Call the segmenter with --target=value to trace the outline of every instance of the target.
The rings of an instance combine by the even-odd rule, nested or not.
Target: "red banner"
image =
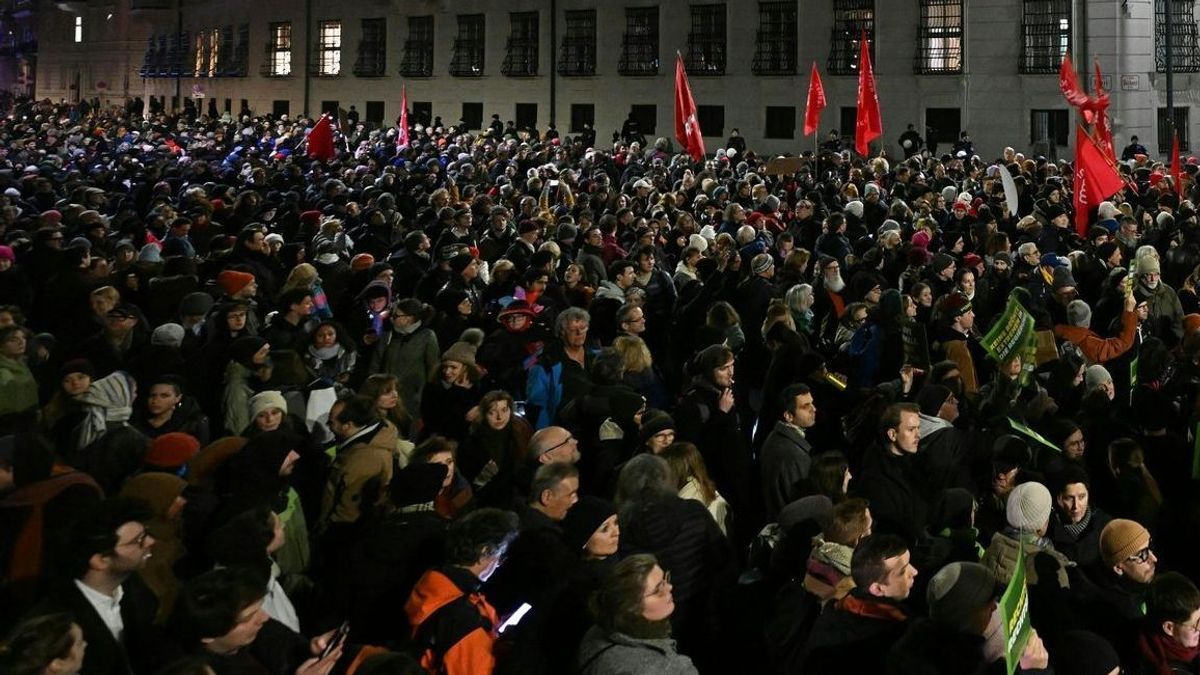
[[[863,31],[860,41],[860,61],[855,142],[857,152],[864,157],[868,155],[870,142],[882,135],[882,124],[877,90],[865,31]]]
[[[696,107],[687,78],[683,60],[681,55],[677,54],[675,82],[675,132],[676,138],[695,161],[703,161],[705,154],[705,149],[702,134],[697,116]]]
[[[819,75],[815,60],[812,65],[809,84],[803,133],[806,136],[815,133],[819,127],[819,121],[821,113],[826,106],[826,98],[822,82]]]

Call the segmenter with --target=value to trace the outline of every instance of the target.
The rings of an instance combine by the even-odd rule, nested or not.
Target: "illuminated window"
[[[962,67],[963,0],[921,0],[921,21],[918,31],[918,50],[914,67],[916,73],[932,74],[941,73],[961,73]]]
[[[292,26],[290,21],[270,24],[270,39],[267,56],[265,74],[269,76],[281,77],[291,75],[292,47]]]
[[[76,16],[74,26],[74,42],[79,43],[83,42],[83,21],[82,16]]]
[[[318,69],[317,74],[321,76],[335,76],[340,74],[341,66],[342,28],[340,20],[320,21],[318,32],[318,42],[317,46],[318,52]]]
[[[1063,58],[1070,48],[1072,0],[1023,0],[1022,29],[1023,38],[1019,71],[1023,73],[1034,73],[1053,74],[1058,72]]]

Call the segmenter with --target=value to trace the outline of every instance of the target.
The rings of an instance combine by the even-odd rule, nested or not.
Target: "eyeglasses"
[[[1200,633],[1200,621],[1196,624],[1192,624],[1182,623],[1176,624],[1181,628],[1185,628],[1194,633]]]
[[[114,548],[119,548],[123,546],[131,546],[144,547],[147,540],[151,535],[147,530],[143,529],[140,535],[129,541],[125,542],[118,542]]]
[[[1134,554],[1126,558],[1126,560],[1132,562],[1147,563],[1153,554],[1152,549],[1152,542],[1145,547]]]
[[[574,435],[568,435],[567,438],[555,445],[545,450],[542,454],[548,454],[565,445],[575,440]]]
[[[664,570],[662,579],[654,588],[650,593],[645,595],[646,598],[663,595],[670,585],[671,573],[668,571]]]

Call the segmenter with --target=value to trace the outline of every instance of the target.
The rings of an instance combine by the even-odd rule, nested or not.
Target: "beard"
[[[846,285],[839,271],[837,276],[832,280],[827,277],[825,279],[825,287],[832,292],[839,293],[844,289]]]

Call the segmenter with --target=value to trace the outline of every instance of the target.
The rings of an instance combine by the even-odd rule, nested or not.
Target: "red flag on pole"
[[[1068,53],[1064,57],[1060,67],[1060,89],[1067,100],[1072,106],[1079,107],[1084,106],[1088,101],[1088,96],[1080,87],[1074,67]]]
[[[1097,112],[1096,129],[1102,148],[1114,162],[1116,158],[1113,142],[1112,133],[1107,112],[1108,98],[1103,86],[1103,78],[1098,58],[1094,62],[1096,96],[1101,104]]]
[[[815,60],[812,65],[808,90],[806,109],[803,133],[807,136],[817,131],[822,110],[826,107],[826,98]]]
[[[1076,229],[1080,236],[1086,236],[1090,211],[1103,201],[1119,191],[1125,186],[1125,181],[1097,146],[1092,138],[1081,126],[1077,126],[1073,203],[1075,210]]]
[[[1173,136],[1171,162],[1170,168],[1174,189],[1181,198],[1183,197],[1180,146],[1178,131],[1176,129]]]
[[[860,61],[855,142],[857,152],[864,157],[868,154],[870,142],[882,135],[882,124],[876,84],[871,63],[869,48],[864,29],[860,41]]]
[[[696,107],[687,78],[683,60],[681,55],[677,53],[675,81],[675,134],[676,138],[695,161],[702,161],[705,156],[705,148],[699,123],[697,118]]]
[[[399,121],[399,128],[397,138],[397,148],[406,148],[410,143],[407,104],[406,86],[402,86],[401,111]]]
[[[328,115],[324,114],[310,132],[307,139],[307,153],[310,158],[325,161],[329,161],[335,157],[332,126]]]

